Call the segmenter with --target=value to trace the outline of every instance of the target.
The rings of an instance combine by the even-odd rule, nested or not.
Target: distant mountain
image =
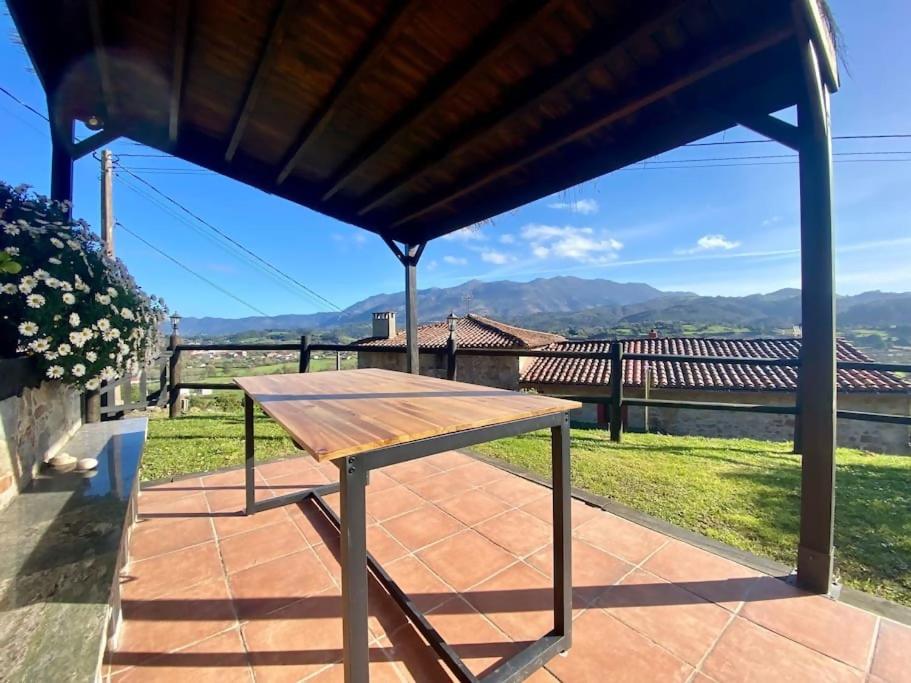
[[[573,277],[554,277],[522,283],[508,281],[484,282],[473,280],[451,288],[432,288],[418,291],[418,310],[421,321],[442,319],[452,311],[463,315],[469,305],[472,312],[526,327],[578,336],[606,335],[615,330],[639,331],[655,326],[670,332],[692,326],[702,330],[722,329],[747,330],[754,334],[787,330],[801,322],[800,290],[788,289],[739,297],[707,297],[685,292],[665,292],[643,283],[620,283],[602,279],[585,279]],[[363,334],[372,312],[392,310],[404,317],[404,292],[371,296],[340,312],[232,319],[220,318],[186,318],[180,326],[185,336],[222,336],[246,331],[344,329],[354,336]],[[839,328],[868,327],[872,329],[911,326],[911,293],[871,292],[839,297],[837,303]]]
[[[464,313],[469,305],[471,312],[496,318],[509,318],[543,312],[571,312],[604,305],[623,306],[681,294],[664,292],[644,283],[620,283],[608,280],[562,276],[521,283],[509,281],[486,282],[472,280],[451,288],[431,288],[418,291],[418,310],[421,320],[440,320],[451,312]],[[293,314],[270,317],[253,317],[233,319],[208,317],[182,319],[181,328],[185,336],[217,336],[252,330],[285,329],[312,329],[361,323],[368,320],[374,311],[394,311],[404,316],[404,291],[371,296],[350,306],[340,313]]]

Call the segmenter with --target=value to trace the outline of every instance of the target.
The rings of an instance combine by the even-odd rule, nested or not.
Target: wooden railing
[[[640,360],[653,362],[702,363],[764,367],[801,367],[799,358],[770,358],[624,353],[622,342],[612,342],[607,351],[592,352],[521,349],[459,349],[452,334],[446,346],[440,349],[421,349],[419,353],[438,356],[445,366],[447,379],[458,380],[458,359],[462,357],[517,357],[581,359],[603,360],[615,367],[621,367],[624,361]],[[299,351],[298,372],[309,372],[312,353],[323,352],[347,353],[357,352],[386,353],[406,353],[405,347],[387,347],[371,345],[313,343],[305,334],[298,343],[232,344],[194,344],[172,343],[168,384],[171,416],[179,414],[179,394],[182,389],[208,389],[229,390],[238,389],[233,383],[181,382],[180,357],[183,353],[198,351]],[[592,404],[608,406],[611,439],[620,442],[623,407],[627,406],[795,415],[795,443],[799,443],[799,404],[787,405],[751,404],[724,402],[692,401],[623,397],[622,373],[610,372],[610,392],[602,396],[561,394],[565,397]],[[911,425],[911,416],[860,411],[838,410],[837,417],[842,419],[868,421],[890,424]],[[837,361],[837,369],[911,373],[911,364],[849,361]]]

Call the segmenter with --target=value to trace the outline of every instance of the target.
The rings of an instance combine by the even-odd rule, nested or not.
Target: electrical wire
[[[194,270],[185,264],[149,242],[138,234],[127,227],[118,221],[115,226],[125,231],[149,248],[171,261],[176,265],[220,292],[254,311],[262,316],[269,317],[267,313],[227,290]]]

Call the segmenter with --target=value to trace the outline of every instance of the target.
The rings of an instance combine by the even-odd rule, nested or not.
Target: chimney
[[[375,338],[390,339],[396,336],[396,314],[392,311],[386,311],[384,312],[374,312],[372,323],[372,336]]]
[[[656,339],[659,337],[659,333],[656,328],[652,328],[649,332],[648,334],[648,338],[651,339]]]

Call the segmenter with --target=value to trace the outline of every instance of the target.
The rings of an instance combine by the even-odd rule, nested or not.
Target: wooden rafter
[[[113,79],[110,62],[104,40],[104,28],[102,6],[103,0],[91,0],[88,4],[89,15],[94,53],[100,80],[105,109],[105,118],[108,120],[114,116],[116,111],[116,101],[114,96]]]
[[[420,3],[406,0],[392,0],[389,8],[345,69],[321,104],[304,124],[284,163],[275,184],[283,184],[299,162],[307,145],[311,139],[318,137],[331,121],[338,109],[340,103],[348,93],[355,91],[359,82],[369,73],[395,43],[396,38],[411,21],[415,10]]]
[[[176,144],[178,140],[180,120],[180,111],[186,71],[190,37],[192,33],[190,29],[190,9],[191,5],[190,0],[177,0],[175,11],[175,20],[173,42],[173,63],[169,107],[169,119],[168,136],[171,144]]]
[[[520,0],[508,8],[478,39],[474,40],[465,52],[452,62],[430,81],[417,98],[395,115],[352,154],[331,177],[322,196],[322,200],[326,201],[336,194],[355,173],[379,153],[404,130],[409,128],[418,122],[475,73],[491,65],[511,48],[529,26],[551,13],[559,3],[555,0]]]
[[[621,24],[613,25],[607,32],[588,41],[586,46],[515,88],[496,109],[469,121],[453,134],[451,139],[421,155],[400,174],[385,182],[371,195],[356,214],[363,215],[384,204],[416,179],[431,171],[447,159],[460,153],[513,117],[533,109],[550,96],[582,79],[590,70],[606,63],[629,46],[674,19],[687,5],[686,0],[674,0],[668,4],[658,5],[653,3],[643,4],[643,14],[638,13]]]
[[[797,151],[801,148],[801,137],[798,128],[769,114],[766,115],[743,115],[735,117],[739,124],[757,133]]]
[[[470,179],[415,208],[394,222],[390,227],[399,228],[461,197],[479,189],[517,169],[528,165],[556,151],[562,147],[666,98],[747,58],[765,50],[793,36],[794,28],[790,26],[771,31],[749,43],[696,62],[684,75],[673,72],[655,87],[642,92],[634,92],[622,101],[610,107],[594,106],[583,116],[574,116],[547,132],[530,151],[524,150],[497,161]]]
[[[289,22],[299,6],[299,0],[282,0],[273,17],[267,37],[259,57],[256,68],[246,88],[242,106],[236,118],[231,137],[225,153],[225,158],[228,162],[233,159],[262,88],[286,35]]]

